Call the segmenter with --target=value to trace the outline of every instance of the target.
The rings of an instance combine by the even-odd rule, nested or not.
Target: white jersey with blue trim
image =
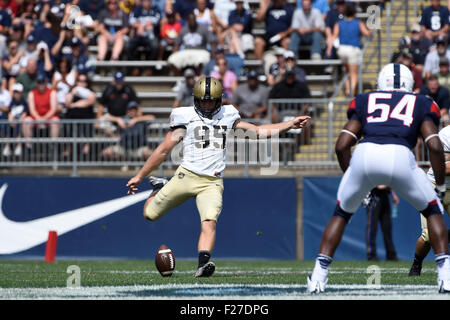
[[[181,162],[181,166],[197,174],[215,177],[223,177],[224,170],[226,165],[226,137],[235,124],[240,118],[239,113],[233,105],[223,105],[218,113],[213,116],[211,120],[198,114],[193,106],[174,108],[170,116],[170,126],[172,130],[179,128],[185,128],[186,130],[183,140],[183,156]]]
[[[439,138],[441,141],[443,147],[444,153],[450,153],[450,126],[446,126],[439,131]],[[435,180],[434,173],[432,168],[430,168],[427,173],[428,176],[431,181],[435,184]],[[445,180],[447,190],[448,189],[450,189],[450,177],[446,177]]]

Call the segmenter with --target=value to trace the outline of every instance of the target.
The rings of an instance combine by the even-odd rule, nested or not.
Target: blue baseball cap
[[[35,37],[31,34],[30,33],[27,37],[27,42],[37,42]]]
[[[36,77],[36,82],[38,83],[42,83],[46,81],[47,80],[46,76],[42,73],[38,73],[38,75]]]
[[[114,80],[117,82],[123,82],[124,80],[124,75],[123,73],[119,71],[120,72],[116,72],[114,76]]]
[[[136,108],[137,110],[138,106],[138,103],[135,101],[130,101],[127,105],[127,109],[131,109]]]
[[[73,37],[71,40],[71,46],[77,46],[81,45],[81,40],[76,37]]]

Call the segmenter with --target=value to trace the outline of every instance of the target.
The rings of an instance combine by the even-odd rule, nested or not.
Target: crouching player
[[[421,226],[422,230],[421,235],[416,242],[416,246],[414,260],[409,272],[409,276],[420,276],[422,268],[422,263],[429,252],[431,248],[427,223],[427,219],[421,214]],[[439,139],[440,139],[444,149],[445,161],[445,171],[446,175],[450,175],[450,126],[447,126],[439,131]],[[446,213],[450,215],[450,193],[446,193],[444,197],[440,199],[443,203]],[[435,187],[436,185],[435,176],[432,168],[430,168],[428,172],[428,177]],[[442,191],[448,190],[450,187],[450,182],[447,176],[445,184],[446,188],[442,187]],[[448,237],[450,240],[450,230],[448,230]]]
[[[430,242],[436,256],[438,292],[450,294],[450,260],[447,231],[442,214],[443,210],[437,194],[423,170],[418,167],[411,149],[416,145],[419,134],[423,137],[424,141],[428,148],[439,194],[445,193],[445,169],[443,147],[437,135],[440,116],[439,107],[428,97],[412,93],[414,81],[411,71],[402,64],[388,64],[379,72],[376,91],[360,94],[351,102],[347,112],[349,120],[342,131],[336,143],[336,152],[341,169],[345,172],[341,180],[337,194],[337,204],[332,217],[324,230],[320,247],[312,275],[307,280],[308,291],[312,293],[324,292],[327,281],[328,270],[335,252],[342,238],[346,226],[368,192],[377,185],[389,185],[398,195],[412,204],[426,218],[430,234]],[[360,136],[364,136],[351,155],[351,148],[358,140]]]

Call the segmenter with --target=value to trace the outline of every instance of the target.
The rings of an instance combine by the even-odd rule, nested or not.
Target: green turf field
[[[306,294],[306,277],[310,275],[314,265],[314,261],[234,261],[216,260],[216,273],[210,278],[193,278],[197,261],[176,261],[176,270],[172,277],[162,277],[157,271],[152,260],[108,260],[58,261],[54,263],[46,263],[42,261],[0,259],[0,299],[32,298],[55,299],[64,298],[93,298],[132,299],[136,298],[157,299],[162,297],[177,298],[193,298],[206,295],[217,299],[230,297],[284,299],[312,298]],[[425,262],[421,277],[408,277],[410,262],[334,261],[330,269],[327,293],[324,297],[337,298],[347,295],[358,297],[370,297],[387,298],[391,296],[405,298],[424,295],[432,299],[450,299],[450,295],[437,295],[435,262]],[[77,291],[67,287],[68,279],[72,274],[67,273],[67,268],[72,265],[78,266],[80,271],[80,285]],[[371,286],[378,283],[368,280],[375,275],[366,269],[375,264],[379,271],[379,288]],[[69,278],[69,285],[75,283]]]

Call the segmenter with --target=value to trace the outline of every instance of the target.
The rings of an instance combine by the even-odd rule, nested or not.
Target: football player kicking
[[[215,269],[214,263],[209,261],[215,244],[217,220],[222,208],[223,178],[226,155],[226,135],[233,129],[240,129],[253,131],[257,135],[266,137],[292,129],[302,128],[308,123],[309,116],[299,116],[290,121],[258,126],[240,120],[239,113],[233,105],[222,105],[223,88],[220,82],[212,77],[201,77],[194,86],[194,106],[175,108],[170,115],[170,130],[163,141],[156,149],[137,174],[127,182],[128,194],[134,194],[142,180],[160,165],[175,146],[183,139],[183,155],[181,163],[170,181],[162,178],[150,177],[150,182],[153,186],[153,191],[144,205],[144,215],[147,220],[154,221],[160,218],[169,210],[183,203],[191,197],[195,197],[201,220],[201,230],[198,242],[198,268],[194,277],[208,277],[212,275]]]
[[[438,292],[450,292],[450,259],[448,248],[447,230],[444,223],[442,206],[439,199],[445,192],[445,171],[443,147],[437,135],[440,116],[440,109],[429,97],[412,93],[414,79],[408,68],[399,64],[388,64],[380,71],[377,81],[377,91],[360,94],[350,103],[347,113],[349,120],[339,136],[335,148],[340,166],[344,173],[337,192],[337,203],[333,216],[324,230],[319,251],[312,274],[307,280],[308,292],[319,293],[324,291],[332,258],[340,242],[346,226],[352,216],[368,192],[377,185],[389,185],[401,197],[408,201],[426,218],[430,236],[430,242],[436,256]],[[422,136],[429,151],[431,165],[433,169],[436,182],[436,191],[423,170],[418,167],[411,149],[416,145],[418,135]],[[351,148],[358,140],[359,136],[364,136],[351,155]]]
[[[421,226],[422,232],[416,243],[416,247],[415,251],[414,260],[409,272],[409,276],[420,276],[422,268],[422,263],[425,258],[428,254],[431,248],[429,236],[428,231],[427,220],[421,213]],[[439,138],[443,146],[445,158],[445,169],[446,175],[450,175],[450,126],[447,126],[439,131]],[[445,197],[441,200],[448,215],[450,215],[450,193],[446,192]],[[433,169],[431,167],[428,171],[428,177],[433,184],[436,185]],[[450,185],[449,177],[446,177],[446,189],[449,189]],[[450,230],[448,230],[448,236],[450,239]]]

